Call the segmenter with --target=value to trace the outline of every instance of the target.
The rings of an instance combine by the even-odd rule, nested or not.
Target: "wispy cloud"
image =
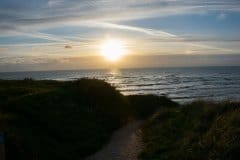
[[[221,13],[217,16],[217,20],[219,20],[219,21],[223,20],[227,18],[227,14],[223,13]]]
[[[122,25],[111,23],[107,23],[103,22],[101,23],[97,23],[97,25],[98,27],[111,28],[125,30],[133,31],[138,32],[144,33],[152,36],[166,37],[170,38],[168,37],[176,37],[176,35],[166,32],[159,30],[152,29],[139,27],[132,26],[126,25]]]
[[[72,47],[72,45],[65,45],[64,48],[69,49],[73,48]]]
[[[73,0],[59,0],[37,1],[33,1],[30,3],[27,1],[20,2],[16,0],[3,0],[0,5],[0,16],[1,20],[0,25],[0,32],[2,36],[11,36],[20,34],[54,41],[65,41],[67,40],[56,36],[40,33],[39,30],[43,30],[47,28],[52,28],[64,25],[71,25],[84,26],[91,25],[97,28],[106,27],[111,28],[128,30],[141,32],[155,36],[175,36],[169,33],[152,29],[146,29],[139,27],[121,25],[117,24],[120,21],[158,17],[162,17],[171,15],[188,14],[197,14],[206,13],[212,11],[231,11],[240,12],[240,1],[236,0],[228,0],[230,1],[218,0],[209,1],[203,0],[199,1],[189,0],[176,1],[168,0],[161,1],[157,0],[138,0],[137,2],[134,0],[125,1],[111,0],[100,0],[96,1],[82,0],[77,1]],[[217,19],[221,20],[226,18],[226,13],[220,13]]]
[[[38,57],[24,58],[20,56],[11,59],[1,59],[1,63],[31,63],[47,61],[47,59],[54,59],[47,56],[45,58],[41,56],[54,54],[56,59],[57,54],[67,54],[71,55],[79,53],[94,53],[94,47],[101,39],[107,33],[124,37],[131,39],[135,39],[137,43],[130,44],[134,51],[137,50],[141,52],[158,53],[156,52],[175,53],[205,53],[208,51],[212,53],[236,53],[239,48],[240,38],[238,34],[232,36],[212,36],[204,32],[209,28],[204,28],[201,33],[201,36],[191,33],[187,36],[178,31],[185,28],[191,28],[191,24],[186,24],[182,28],[173,22],[165,22],[174,25],[174,31],[167,27],[163,27],[165,24],[152,20],[150,24],[146,24],[140,25],[128,22],[143,21],[147,19],[163,19],[176,16],[195,15],[211,15],[214,22],[221,24],[217,21],[225,22],[229,18],[231,13],[240,14],[240,0],[197,0],[122,0],[31,0],[31,3],[27,0],[1,0],[0,7],[0,53],[7,52],[10,58],[17,52],[24,56],[34,54]],[[73,26],[82,30],[75,33],[68,34],[63,32],[71,30]],[[10,41],[17,37],[22,37],[29,40],[23,41]],[[229,46],[220,44],[223,42],[226,44],[231,43]],[[211,21],[205,21],[206,24]],[[52,32],[46,31],[52,29]],[[64,28],[59,32],[60,28]],[[4,48],[12,48],[7,50]]]
[[[27,57],[10,57],[12,58],[7,57],[3,57],[1,58],[0,59],[0,64],[20,64],[24,63],[26,59],[25,58]]]
[[[4,47],[5,48],[1,47],[0,48],[0,55],[3,51],[4,52],[8,50],[8,48]]]
[[[60,5],[65,1],[63,0],[48,0],[48,6],[51,7],[55,7]]]
[[[240,12],[240,1],[236,0],[230,0],[226,1],[222,0],[215,0],[211,1],[201,0],[202,1],[188,0],[177,1],[167,0],[162,1],[156,0],[147,0],[149,1],[141,0],[136,1],[134,0],[123,1],[113,0],[100,0],[96,1],[82,0],[77,1],[71,0],[66,1],[60,0],[38,1],[33,1],[29,4],[28,1],[22,1],[10,0],[15,2],[3,0],[0,5],[0,16],[1,20],[0,25],[0,31],[3,30],[10,29],[5,27],[6,25],[13,26],[12,30],[21,27],[27,27],[38,28],[39,26],[43,27],[51,27],[55,25],[70,23],[86,23],[85,20],[96,22],[96,21],[105,22],[113,22],[134,19],[139,19],[155,17],[162,17],[171,15],[188,14],[199,14],[214,11],[231,11]]]

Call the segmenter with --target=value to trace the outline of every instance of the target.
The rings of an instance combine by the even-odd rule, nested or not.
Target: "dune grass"
[[[89,155],[100,149],[109,139],[113,131],[126,123],[130,120],[138,118],[144,118],[151,115],[157,108],[167,104],[175,103],[164,97],[159,97],[151,95],[141,96],[124,96],[117,91],[114,87],[103,81],[94,79],[83,79],[75,81],[62,82],[54,81],[38,81],[30,79],[12,81],[0,80],[0,132],[4,132],[6,136],[6,143],[7,159],[45,159],[78,159]]]
[[[174,159],[183,160],[237,160],[240,156],[240,103],[235,102],[221,102],[217,103],[200,101],[195,101],[190,104],[179,107],[167,108],[161,109],[155,117],[146,122],[143,128],[143,139],[145,143],[144,149],[140,156],[142,160],[172,160]]]
[[[144,145],[144,149],[139,158],[145,160],[158,160],[162,159],[167,160],[178,159],[187,160],[200,160],[204,159],[209,160],[231,160],[238,159],[240,152],[240,103],[235,102],[221,102],[217,103],[200,101],[196,101],[186,105],[179,105],[167,98],[151,95],[138,95],[124,96],[109,84],[101,80],[91,79],[82,79],[74,81],[61,82],[57,81],[37,81],[28,78],[24,80],[0,80],[0,132],[4,132],[6,139],[6,152],[7,159],[29,160],[36,159],[44,160],[61,159],[65,160],[74,159],[80,159],[92,154],[100,149],[107,143],[114,130],[135,119],[148,119],[142,129]]]

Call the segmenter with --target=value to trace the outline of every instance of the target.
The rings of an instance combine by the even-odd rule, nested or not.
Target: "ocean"
[[[178,102],[183,103],[201,99],[218,101],[221,100],[240,100],[240,67],[188,67],[184,68],[155,68],[133,69],[92,70],[79,70],[57,71],[43,71],[21,72],[0,72],[0,79],[7,79],[12,80],[28,78],[32,78],[38,80],[58,80],[60,81],[73,80],[86,77],[91,78],[102,79],[114,86],[124,95],[146,94],[165,95]]]

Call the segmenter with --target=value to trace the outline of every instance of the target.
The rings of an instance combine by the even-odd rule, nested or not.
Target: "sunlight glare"
[[[122,41],[118,40],[111,39],[106,41],[101,44],[101,54],[102,54],[104,58],[110,61],[114,62],[120,59],[125,53],[124,45],[123,45]]]

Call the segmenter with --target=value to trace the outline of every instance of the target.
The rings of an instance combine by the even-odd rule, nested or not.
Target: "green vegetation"
[[[240,103],[226,102],[217,103],[197,101],[190,104],[181,106],[165,97],[160,97],[152,95],[141,95],[123,96],[113,87],[107,83],[101,80],[91,79],[83,79],[75,81],[62,82],[56,81],[36,81],[29,78],[22,80],[9,81],[5,80],[0,80],[0,133],[3,132],[6,136],[6,152],[7,159],[29,160],[36,159],[50,160],[55,159],[79,159],[94,153],[107,143],[114,130],[135,119],[148,119],[143,127],[143,140],[145,144],[144,149],[140,156],[144,160],[155,160],[162,159],[166,160],[179,159],[185,160],[189,159],[194,160],[222,160],[226,159],[231,160],[238,159],[240,155]]]
[[[178,103],[172,101],[168,98],[163,96],[149,95],[131,95],[127,97],[131,105],[132,109],[131,109],[136,117],[142,119],[150,118],[148,117],[151,116],[157,111],[161,108],[170,107],[175,107],[179,106]]]
[[[165,108],[161,109],[153,118],[147,121],[143,128],[143,139],[145,143],[144,149],[140,157],[144,160],[173,160],[175,159],[182,160],[237,160],[240,156],[240,103],[226,102],[221,102],[217,103],[209,102],[197,101],[190,104],[179,107]]]
[[[13,80],[15,81],[0,80],[0,132],[4,132],[6,136],[6,143],[7,159],[45,159],[43,160],[52,159],[78,159],[89,155],[100,149],[108,140],[114,130],[120,127],[129,121],[138,118],[144,118],[148,117],[160,107],[164,105],[172,106],[176,104],[165,97],[159,97],[151,95],[141,96],[124,96],[107,83],[101,80],[89,79],[83,79],[75,81],[62,82],[54,81],[36,81],[29,78],[22,80]]]

